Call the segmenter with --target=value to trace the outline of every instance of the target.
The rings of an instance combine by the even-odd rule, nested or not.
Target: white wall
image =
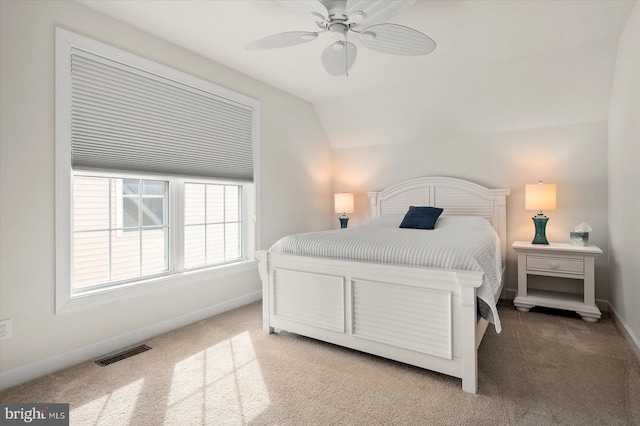
[[[260,162],[262,246],[267,247],[287,233],[325,229],[331,225],[331,150],[313,109],[308,103],[162,40],[128,26],[71,1],[2,1],[0,8],[0,60],[1,66],[0,141],[0,201],[0,318],[12,318],[13,338],[0,342],[0,369],[3,373],[39,361],[192,312],[257,292],[260,288],[257,271],[243,272],[214,281],[197,283],[188,287],[58,315],[54,313],[54,27],[59,26],[259,99],[262,107],[261,158]]]
[[[313,103],[333,148],[344,148],[413,142],[427,143],[436,138],[552,127],[607,119],[617,42],[617,38],[609,38],[570,48],[455,70],[440,74],[425,74],[422,79],[414,77],[410,87],[400,81],[390,88],[365,91],[345,98]],[[412,69],[411,65],[404,63],[405,68]],[[401,80],[402,67],[398,72]],[[511,49],[518,50],[517,44]]]
[[[524,185],[539,180],[557,184],[557,210],[548,212],[547,238],[554,242],[569,242],[569,232],[579,223],[586,222],[593,227],[589,241],[607,251],[607,124],[605,120],[587,123],[495,133],[423,140],[417,139],[412,143],[334,150],[334,190],[357,193],[356,210],[349,224],[357,225],[370,216],[369,202],[366,192],[381,190],[393,184],[412,178],[424,176],[451,176],[470,180],[490,188],[511,188],[511,195],[507,197],[508,247],[516,240],[533,240],[534,228],[531,218],[534,212],[524,210]],[[608,299],[606,264],[606,256],[601,256],[596,260],[597,276],[597,298]],[[507,286],[514,291],[517,286],[517,269],[515,251],[508,249],[508,267]]]
[[[569,242],[569,233],[578,223],[587,222],[593,227],[589,242],[602,248],[605,254],[596,259],[596,298],[608,300],[607,122],[617,47],[617,33],[558,50],[518,56],[512,49],[502,59],[437,75],[427,75],[410,89],[403,86],[351,95],[347,101],[338,100],[313,104],[334,149],[334,190],[358,193],[357,210],[352,219],[354,225],[368,217],[369,211],[365,191],[380,190],[404,180],[422,176],[442,175],[468,179],[491,188],[511,188],[507,209],[509,247],[516,240],[532,241],[534,230],[532,212],[524,210],[524,185],[541,181],[557,184],[557,211],[548,212],[547,238],[553,242]],[[513,297],[517,284],[516,252],[508,248],[507,296]],[[534,280],[540,286],[558,286],[567,291],[581,291],[578,281],[542,278]]]
[[[315,108],[334,149],[334,190],[359,193],[360,197],[352,223],[356,224],[369,215],[365,191],[382,189],[406,179],[423,176],[438,175],[466,178],[493,188],[506,187],[513,191],[508,198],[508,245],[517,240],[531,240],[533,235],[532,212],[524,211],[523,190],[525,184],[540,181],[558,184],[558,210],[546,213],[550,218],[546,232],[550,241],[566,242],[575,225],[585,221],[593,227],[589,240],[607,252],[607,119],[618,39],[607,36],[601,39],[556,50],[518,56],[505,55],[504,59],[436,75],[425,75],[424,79],[409,89],[398,83],[397,87],[351,95],[349,99],[314,103]],[[597,258],[597,298],[608,300],[607,255]],[[508,296],[513,297],[517,278],[514,251],[508,248]],[[576,282],[554,279],[535,279],[543,286],[560,286],[567,291],[582,291]]]
[[[640,71],[640,4],[637,3],[619,40],[618,51],[609,117],[609,148],[608,152],[609,170],[610,269],[611,302],[637,339],[640,338],[640,241]]]

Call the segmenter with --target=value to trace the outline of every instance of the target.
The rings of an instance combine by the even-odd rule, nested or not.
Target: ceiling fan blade
[[[355,45],[348,42],[336,41],[324,50],[321,57],[323,65],[328,73],[334,76],[346,75],[354,63],[357,55],[357,49]]]
[[[318,32],[311,32],[296,31],[292,32],[287,32],[275,34],[252,42],[245,46],[247,50],[260,50],[269,49],[292,46],[309,42],[315,40],[318,36]]]
[[[307,17],[311,16],[316,22],[321,22],[327,19],[329,14],[326,7],[318,0],[274,0],[279,4],[284,7],[299,14]]]
[[[346,7],[346,12],[351,21],[360,25],[366,25],[370,26],[376,24],[384,22],[397,15],[402,10],[414,4],[416,0],[387,0],[383,1],[375,0],[348,0]]]
[[[379,52],[400,55],[425,55],[430,53],[436,48],[436,44],[434,40],[422,33],[411,28],[399,25],[386,23],[372,26],[365,29],[360,33],[360,40],[368,48]]]

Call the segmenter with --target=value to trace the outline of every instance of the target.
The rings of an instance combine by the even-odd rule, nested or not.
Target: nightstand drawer
[[[527,270],[531,270],[575,274],[581,275],[584,274],[584,261],[581,259],[561,258],[556,256],[551,257],[547,257],[539,255],[527,255]]]

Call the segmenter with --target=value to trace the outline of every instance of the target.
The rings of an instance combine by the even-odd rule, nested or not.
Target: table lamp
[[[347,228],[347,223],[349,218],[346,213],[354,213],[354,197],[353,193],[339,193],[335,194],[334,201],[335,213],[341,213],[343,214],[339,217],[341,228]]]
[[[538,210],[538,214],[532,218],[535,226],[535,235],[532,244],[549,244],[547,240],[545,232],[548,219],[542,212],[544,210],[556,210],[556,184],[543,184],[541,180],[536,184],[527,184],[525,187],[525,210]]]

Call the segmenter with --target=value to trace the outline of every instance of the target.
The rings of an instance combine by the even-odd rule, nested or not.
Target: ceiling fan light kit
[[[274,0],[285,8],[312,18],[322,31],[316,32],[294,31],[271,35],[248,44],[246,48],[250,50],[261,50],[292,46],[313,41],[323,32],[329,33],[334,42],[325,48],[321,56],[322,63],[326,71],[333,76],[347,76],[357,57],[357,46],[347,41],[349,32],[357,35],[364,46],[377,52],[400,55],[425,55],[435,50],[436,44],[430,37],[414,29],[396,24],[384,23],[402,10],[412,5],[416,0]]]
[[[322,62],[327,72],[334,76],[338,76],[345,75],[352,66],[355,61],[357,54],[357,49],[354,43],[337,41],[325,48],[321,56]]]

